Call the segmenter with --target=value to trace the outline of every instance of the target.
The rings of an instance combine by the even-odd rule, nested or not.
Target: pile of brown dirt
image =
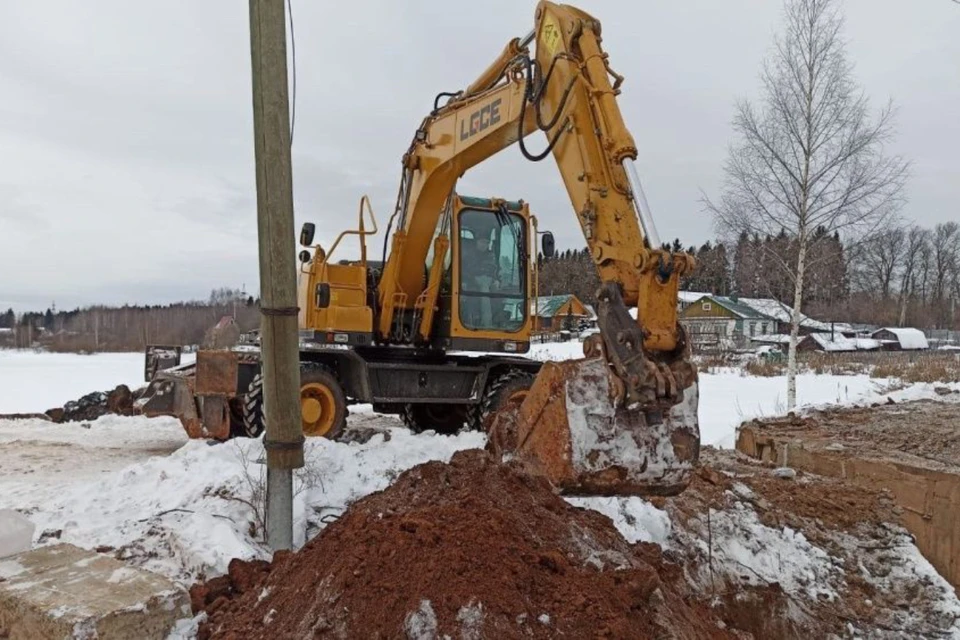
[[[229,601],[238,597],[257,586],[265,578],[271,567],[270,563],[259,560],[245,561],[235,558],[230,561],[227,574],[216,577],[206,582],[193,585],[189,591],[192,611],[195,615],[202,611],[210,615]]]
[[[602,637],[629,638],[741,638],[721,618],[723,611],[689,592],[682,568],[665,560],[656,544],[628,544],[605,515],[569,506],[547,483],[521,474],[479,450],[458,452],[448,464],[433,461],[404,472],[390,488],[362,499],[297,553],[277,557],[269,574],[238,597],[218,605],[200,629],[200,638],[357,637],[459,638]],[[764,593],[759,597],[776,599],[776,593]]]

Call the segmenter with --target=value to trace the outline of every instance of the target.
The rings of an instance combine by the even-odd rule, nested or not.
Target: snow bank
[[[27,509],[39,532],[61,531],[58,540],[85,548],[112,547],[126,560],[187,585],[201,573],[211,574],[224,573],[231,558],[267,557],[266,550],[258,541],[262,534],[265,463],[262,442],[244,438],[217,444],[196,440],[188,442],[168,456],[157,456],[92,481],[64,484],[56,497],[19,492],[12,507]],[[475,433],[446,437],[427,433],[415,435],[402,428],[388,428],[364,444],[342,443],[321,439],[309,439],[305,450],[306,468],[297,471],[295,506],[295,545],[301,545],[353,501],[388,486],[400,472],[429,460],[448,460],[457,450],[484,446],[484,435]],[[113,418],[148,430],[148,418]]]
[[[106,474],[151,457],[167,455],[175,451],[188,440],[178,420],[169,417],[135,420],[107,414],[93,422],[56,424],[45,420],[0,420],[0,507],[39,506],[81,483],[98,479]]]
[[[904,532],[897,544],[893,545],[888,549],[876,549],[865,552],[860,548],[856,547],[861,557],[859,565],[861,577],[882,592],[895,593],[903,589],[905,585],[925,585],[928,590],[925,605],[932,608],[945,623],[944,627],[952,627],[954,638],[960,638],[960,602],[953,587],[936,570],[922,554],[913,542],[912,536]],[[905,619],[901,622],[908,628],[918,628],[922,619],[918,613],[907,608],[903,613]],[[846,542],[856,544],[856,541],[848,538]],[[910,593],[903,600],[910,601]]]
[[[583,343],[576,341],[570,341],[566,342],[548,343],[531,344],[529,353],[525,355],[529,358],[540,361],[557,361],[571,359],[579,359],[584,357],[583,352]]]
[[[576,507],[594,510],[610,518],[623,537],[630,543],[643,542],[655,543],[665,548],[671,547],[670,539],[673,533],[672,523],[667,513],[638,497],[567,497],[565,501]]]
[[[756,418],[782,416],[786,414],[786,376],[759,377],[745,376],[741,371],[731,370],[713,374],[700,374],[700,403],[699,416],[702,444],[724,448],[734,448],[736,438],[736,429],[742,422]],[[802,411],[824,408],[830,406],[864,406],[877,402],[884,403],[889,398],[897,402],[925,399],[943,400],[935,391],[935,387],[947,387],[960,390],[960,384],[918,383],[893,391],[895,380],[883,378],[872,378],[865,374],[851,375],[821,375],[809,373],[797,375],[797,410]]]
[[[685,540],[685,546],[698,548],[704,556],[709,556],[721,573],[731,577],[738,577],[741,582],[757,586],[778,582],[787,593],[802,595],[812,600],[823,598],[833,600],[838,596],[835,587],[843,578],[843,573],[824,550],[812,544],[803,534],[788,527],[775,529],[762,524],[753,509],[741,503],[721,511],[710,509],[709,522],[707,513],[695,523],[694,535],[683,532],[680,537]]]

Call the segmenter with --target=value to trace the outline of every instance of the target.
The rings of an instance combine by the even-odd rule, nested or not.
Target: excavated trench
[[[789,417],[773,420],[756,420],[741,426],[736,449],[758,460],[839,479],[853,485],[876,491],[889,491],[896,503],[900,520],[915,537],[919,550],[955,588],[960,588],[960,393],[940,387],[941,401],[923,401],[816,412],[802,417]]]

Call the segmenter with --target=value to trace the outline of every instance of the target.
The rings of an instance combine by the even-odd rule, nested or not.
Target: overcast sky
[[[0,5],[0,307],[22,310],[104,303],[158,303],[207,297],[212,287],[231,286],[257,293],[257,246],[247,3],[236,0],[87,0],[10,0]],[[297,54],[296,126],[293,153],[297,228],[305,219],[317,222],[319,240],[326,243],[354,220],[360,195],[369,194],[381,224],[389,217],[396,193],[400,158],[438,91],[460,89],[473,80],[509,39],[532,29],[535,1],[488,0],[482,4],[433,0],[330,2],[293,0]],[[757,71],[778,27],[781,5],[770,0],[582,1],[576,4],[602,21],[605,46],[614,69],[626,77],[620,104],[640,149],[638,164],[661,237],[697,245],[712,236],[712,223],[699,202],[701,189],[715,195],[728,142],[734,99],[757,94]],[[960,218],[960,174],[956,159],[960,144],[960,6],[950,0],[846,0],[847,38],[858,78],[877,107],[891,96],[900,107],[896,150],[914,162],[906,215],[925,225]],[[528,163],[514,146],[465,176],[457,188],[461,194],[525,198],[564,248],[584,243],[553,162]],[[542,149],[541,133],[528,146]]]

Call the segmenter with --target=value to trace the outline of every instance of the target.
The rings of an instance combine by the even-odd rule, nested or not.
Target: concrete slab
[[[0,509],[0,559],[27,551],[31,548],[32,540],[35,529],[35,525],[27,518],[12,509]]]
[[[165,638],[176,619],[190,615],[188,594],[162,576],[129,566],[111,557],[78,548],[66,543],[35,549],[0,560],[0,638],[15,640],[71,639],[82,640],[142,639]]]

